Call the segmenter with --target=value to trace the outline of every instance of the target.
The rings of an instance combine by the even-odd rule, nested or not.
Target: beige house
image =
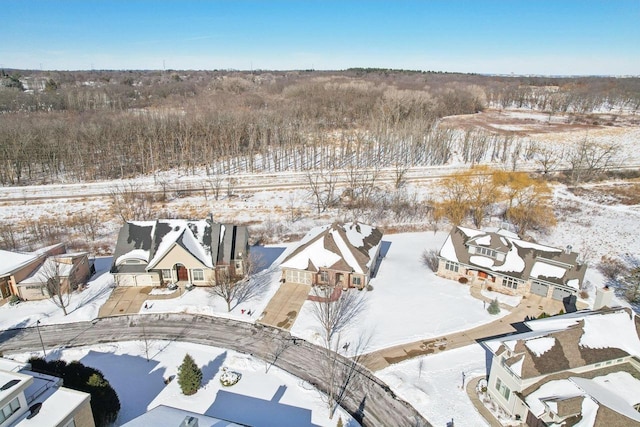
[[[438,275],[455,280],[464,278],[468,281],[482,281],[483,285],[499,292],[512,295],[526,295],[530,293],[559,300],[575,295],[581,288],[587,266],[577,261],[578,254],[569,247],[564,250],[523,240],[513,233],[505,230],[484,231],[457,226],[450,233],[439,253]]]
[[[46,285],[48,281],[54,281],[60,284],[60,290],[64,293],[75,290],[81,285],[87,281],[91,275],[91,266],[86,252],[79,253],[66,253],[49,257],[28,276],[17,283],[18,295],[25,300],[36,300],[50,297]]]
[[[380,252],[382,233],[379,229],[369,225],[354,222],[345,224],[336,223],[312,229],[302,240],[299,245],[281,264],[283,282],[317,285],[339,286],[345,289],[352,287],[361,289],[365,287],[376,270],[380,259]]]
[[[30,371],[30,365],[21,363],[8,359],[0,358],[0,413],[0,426],[25,427],[95,427],[90,402],[90,394],[62,387],[62,379]]]
[[[534,427],[550,425],[573,425],[580,420],[580,426],[625,426],[640,425],[640,320],[630,308],[604,308],[600,310],[577,312],[565,315],[525,322],[530,331],[483,342],[492,357],[487,387],[491,400],[517,421],[524,421],[529,426]]]
[[[158,286],[168,283],[188,283],[198,286],[205,286],[212,283],[221,269],[235,275],[244,275],[248,266],[249,247],[248,242],[248,231],[246,227],[229,224],[217,224],[209,218],[204,220],[165,219],[153,221],[138,221],[125,223],[119,233],[111,269],[117,284],[121,286]]]
[[[86,282],[91,274],[91,266],[86,253],[67,254],[64,244],[57,244],[32,252],[13,252],[0,250],[0,294],[3,299],[14,295],[26,300],[35,300],[49,297],[45,289],[46,281],[53,276],[59,277],[64,286],[72,285],[72,287]]]

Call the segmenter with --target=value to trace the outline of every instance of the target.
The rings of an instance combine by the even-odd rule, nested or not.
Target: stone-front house
[[[573,425],[580,421],[580,426],[625,426],[640,425],[640,320],[631,309],[623,308],[579,312],[534,321],[524,322],[530,331],[483,342],[492,357],[487,387],[487,391],[493,401],[509,414],[533,427],[549,425]]]
[[[45,283],[52,274],[58,275],[62,280],[63,287],[70,282],[77,285],[85,282],[91,276],[91,267],[86,253],[67,254],[64,244],[60,243],[31,252],[15,252],[0,250],[0,294],[3,299],[14,295],[26,300],[42,299],[49,297],[44,289]]]
[[[30,371],[31,367],[28,363],[21,363],[8,359],[0,358],[0,426],[31,427],[95,427],[92,410],[90,404],[90,394],[63,387],[61,378]]]
[[[370,225],[354,222],[344,224],[338,223],[314,228],[302,239],[299,245],[281,264],[283,282],[296,283],[310,285],[320,285],[339,286],[345,289],[352,287],[361,289],[365,287],[376,270],[380,259],[380,251],[382,236],[382,231]]]
[[[230,224],[217,224],[209,218],[204,220],[162,219],[154,221],[135,221],[125,223],[119,233],[111,269],[117,284],[124,286],[159,286],[166,283],[180,282],[189,283],[198,286],[206,286],[215,281],[216,270],[223,269],[234,275],[245,275],[249,253],[248,232],[247,227]]]
[[[576,294],[581,287],[587,266],[577,261],[578,254],[568,249],[564,250],[522,240],[515,234],[506,230],[484,231],[457,226],[450,233],[439,253],[438,275],[455,280],[465,277],[468,281],[481,280],[496,291],[513,295],[526,295],[530,293],[559,300]]]

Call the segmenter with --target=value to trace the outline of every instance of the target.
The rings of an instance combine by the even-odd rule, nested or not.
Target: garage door
[[[530,292],[534,294],[546,297],[548,293],[548,285],[537,282],[534,281],[531,286]]]
[[[573,295],[573,293],[572,292],[558,287],[554,287],[552,294],[552,298],[556,300],[562,300],[567,297]]]

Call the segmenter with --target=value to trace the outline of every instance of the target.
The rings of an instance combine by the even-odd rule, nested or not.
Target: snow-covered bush
[[[240,373],[228,370],[225,366],[225,368],[223,368],[223,372],[220,378],[220,381],[223,386],[227,387],[235,385],[241,378],[242,376]]]
[[[500,313],[500,308],[499,303],[497,298],[490,302],[489,307],[488,306],[487,310],[490,314],[495,315]]]

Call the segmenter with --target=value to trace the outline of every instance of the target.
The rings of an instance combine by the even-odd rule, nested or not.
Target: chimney
[[[567,245],[565,251],[566,254],[570,254],[572,250],[572,245]]]
[[[604,307],[611,307],[613,299],[614,292],[613,288],[608,286],[604,286],[603,288],[596,288],[596,295],[594,305],[594,310],[598,310]]]
[[[198,427],[198,420],[196,417],[190,416],[186,416],[182,422],[179,427]]]

